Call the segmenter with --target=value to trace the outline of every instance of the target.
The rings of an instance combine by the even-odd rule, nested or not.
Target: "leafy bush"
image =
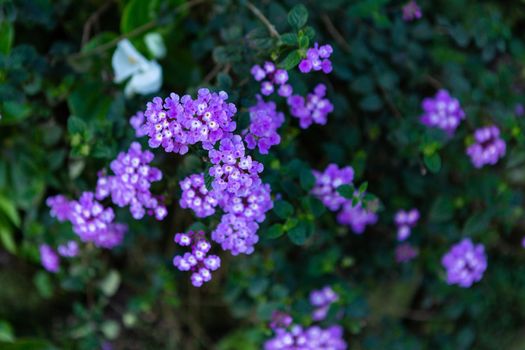
[[[524,349],[525,261],[523,250],[525,165],[523,104],[525,47],[525,4],[516,1],[510,6],[497,1],[434,1],[417,4],[383,0],[279,1],[211,0],[50,1],[0,0],[0,265],[0,348],[5,349],[279,349],[271,341],[283,336],[291,323],[301,326],[313,349],[321,338],[312,323],[330,331],[330,340],[344,339],[350,349]],[[189,261],[188,244],[211,260]],[[230,165],[237,171],[230,179],[221,174]],[[192,200],[198,191],[208,206]]]

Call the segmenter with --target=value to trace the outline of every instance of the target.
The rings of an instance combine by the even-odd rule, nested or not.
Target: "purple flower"
[[[494,125],[485,127],[476,130],[474,135],[475,143],[471,145],[467,148],[467,155],[469,155],[473,164],[476,168],[480,168],[486,165],[493,165],[497,163],[499,159],[505,155],[506,151],[506,143],[500,136],[500,131],[498,127]]]
[[[60,256],[69,258],[77,256],[79,251],[78,243],[75,241],[69,241],[66,243],[58,246],[57,250]]]
[[[179,202],[181,207],[192,209],[197,217],[202,218],[215,214],[215,207],[218,205],[220,194],[215,191],[208,191],[205,184],[204,173],[194,174],[187,177],[179,183],[182,190],[182,195]]]
[[[209,282],[212,278],[212,272],[216,270],[220,267],[221,261],[218,256],[208,254],[211,248],[209,241],[205,238],[205,234],[201,231],[197,232],[190,231],[187,233],[177,233],[174,238],[175,243],[181,246],[185,246],[189,247],[191,252],[188,252],[183,255],[176,255],[173,259],[173,265],[181,271],[192,271],[191,280],[194,287],[201,287],[204,283]]]
[[[422,17],[422,13],[421,9],[415,0],[411,0],[404,5],[402,9],[403,13],[403,20],[408,21],[412,21],[416,19],[420,19]]]
[[[61,195],[57,195],[53,197],[49,197],[46,201],[46,203],[50,208],[50,215],[56,219],[61,222],[68,220],[71,211],[70,202],[65,196]]]
[[[400,210],[396,213],[394,220],[398,228],[397,233],[397,238],[399,241],[403,241],[407,239],[411,234],[411,230],[416,224],[420,217],[419,211],[415,208],[408,211]]]
[[[304,328],[298,325],[293,325],[289,331],[283,328],[275,330],[275,337],[265,342],[264,346],[264,350],[347,350],[347,345],[343,338],[343,331],[342,327],[335,325],[325,329],[315,326]]]
[[[143,112],[139,110],[136,114],[131,117],[129,121],[131,126],[135,129],[136,138],[137,137],[142,137],[147,135],[147,131],[145,127],[144,127],[146,119]]]
[[[246,219],[245,217],[229,213],[222,215],[221,221],[214,231],[212,233],[212,239],[219,244],[220,244],[223,250],[229,250],[233,256],[240,254],[251,254],[254,250],[254,246],[259,240],[257,233],[259,226],[255,221]]]
[[[115,175],[111,176],[99,176],[96,191],[96,199],[102,200],[110,195],[113,203],[120,207],[129,206],[132,216],[136,219],[141,219],[147,213],[151,215],[155,215],[158,220],[162,220],[167,215],[167,211],[164,205],[150,191],[151,183],[162,180],[162,172],[157,168],[149,166],[154,157],[153,153],[147,150],[143,151],[139,143],[133,141],[127,153],[121,152],[116,159],[112,161],[110,167]]]
[[[96,246],[110,249],[120,244],[127,229],[126,225],[113,223],[114,217],[114,213],[112,208],[106,208],[94,199],[94,194],[90,192],[84,192],[78,201],[71,201],[71,210],[70,220],[73,226],[73,230],[80,238],[83,242],[93,242]]]
[[[287,102],[290,108],[290,113],[295,117],[299,119],[300,127],[304,129],[308,128],[313,123],[323,125],[325,125],[327,121],[327,115],[335,109],[332,104],[328,99],[324,98],[326,94],[326,86],[323,84],[318,84],[313,93],[309,93],[306,98],[299,95],[293,95],[287,98]]]
[[[481,244],[474,245],[469,238],[465,238],[460,242],[452,246],[452,248],[442,257],[442,264],[446,270],[447,274],[447,284],[452,285],[456,284],[461,287],[465,288],[469,288],[472,284],[481,280],[487,267],[487,259],[485,253],[484,246]]]
[[[57,273],[59,271],[60,265],[59,257],[53,249],[49,246],[45,244],[41,245],[39,249],[40,253],[40,257],[42,266],[48,271],[53,273]]]
[[[347,200],[344,204],[342,209],[338,215],[337,219],[340,224],[349,226],[355,234],[359,234],[363,233],[367,225],[371,225],[377,223],[378,218],[376,213],[368,209],[363,208],[361,203],[356,204],[358,205],[353,206],[351,200]]]
[[[307,50],[306,57],[299,64],[299,70],[303,73],[308,73],[312,71],[312,70],[317,71],[322,70],[326,75],[332,71],[332,65],[329,59],[333,51],[332,45],[324,45],[319,47],[318,43],[315,43],[314,47]]]
[[[328,312],[332,303],[336,302],[338,300],[338,296],[333,290],[330,286],[327,286],[319,290],[315,290],[310,293],[310,301],[311,305],[315,307],[311,318],[315,321],[320,321],[326,318]]]
[[[269,325],[270,328],[275,331],[278,329],[287,328],[291,325],[293,321],[292,317],[288,314],[280,311],[273,311]]]
[[[248,129],[243,132],[247,148],[252,149],[258,147],[260,154],[268,154],[269,147],[279,144],[281,140],[277,130],[284,122],[284,113],[276,111],[276,106],[274,102],[265,102],[261,96],[257,96],[258,103],[250,108],[250,124]]]
[[[352,167],[348,166],[340,169],[336,164],[330,164],[323,173],[315,170],[312,172],[316,179],[315,185],[311,192],[315,196],[322,201],[326,207],[333,211],[337,211],[347,200],[337,192],[337,188],[342,185],[352,184],[354,176],[354,171]]]
[[[434,98],[425,98],[422,103],[422,107],[424,112],[421,118],[421,122],[425,125],[431,127],[436,127],[444,130],[447,134],[452,135],[460,123],[462,119],[465,119],[465,114],[460,105],[458,100],[450,96],[449,92],[445,90],[439,90]]]
[[[283,97],[288,97],[292,92],[292,88],[287,82],[289,78],[286,70],[276,68],[274,63],[270,62],[265,62],[263,66],[255,65],[252,67],[251,72],[252,75],[256,81],[261,82],[261,94],[265,96],[271,95],[275,90],[275,85],[279,86],[278,90],[278,94]]]
[[[149,138],[149,146],[155,148],[162,146],[166,152],[174,152],[182,155],[188,152],[189,146],[201,142],[204,149],[208,149],[215,143],[236,129],[236,123],[232,120],[237,110],[234,104],[227,102],[228,96],[226,92],[213,93],[205,88],[201,88],[195,101],[188,94],[181,97],[173,93],[163,101],[159,96],[147,104],[147,108],[144,113],[146,121],[143,127]]]
[[[414,248],[408,243],[404,243],[396,247],[395,254],[395,258],[397,263],[402,263],[407,262],[413,259],[418,256],[418,251]]]

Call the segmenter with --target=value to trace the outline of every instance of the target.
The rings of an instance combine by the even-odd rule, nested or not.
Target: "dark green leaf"
[[[291,52],[285,57],[283,61],[282,61],[278,64],[279,68],[286,69],[284,70],[289,70],[297,66],[301,60],[300,52],[297,50]]]
[[[299,29],[303,27],[306,23],[308,19],[308,11],[304,5],[300,4],[295,6],[294,6],[288,14],[288,23],[295,29]]]
[[[282,219],[286,219],[290,217],[293,214],[294,210],[293,206],[289,203],[288,202],[283,200],[279,200],[274,203],[274,212]]]

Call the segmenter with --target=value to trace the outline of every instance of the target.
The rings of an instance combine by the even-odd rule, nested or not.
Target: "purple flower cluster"
[[[395,254],[395,256],[396,262],[401,263],[407,262],[413,259],[418,256],[418,251],[408,243],[403,243],[396,247]]]
[[[406,21],[412,21],[416,19],[420,19],[422,17],[422,13],[421,9],[415,0],[411,0],[404,5],[402,9],[403,15],[403,20]]]
[[[411,230],[416,224],[420,217],[419,211],[415,208],[408,211],[400,210],[395,214],[394,221],[398,228],[397,233],[397,238],[399,241],[403,241],[407,239],[411,234]]]
[[[203,231],[197,232],[190,231],[187,233],[177,233],[174,238],[174,240],[179,246],[190,247],[191,252],[186,252],[183,256],[178,255],[173,258],[173,265],[181,271],[192,271],[191,280],[194,287],[201,287],[204,283],[209,282],[212,278],[212,272],[216,270],[220,267],[221,261],[218,256],[208,254],[211,248],[210,242],[205,237],[205,235]]]
[[[469,155],[473,164],[476,168],[480,168],[486,165],[493,165],[497,163],[499,159],[505,155],[506,151],[506,143],[500,136],[500,131],[498,127],[494,125],[485,127],[476,130],[474,135],[475,143],[471,145],[467,148],[467,155]]]
[[[321,321],[326,318],[328,312],[332,303],[338,301],[338,296],[333,290],[330,286],[325,286],[324,288],[319,290],[315,290],[310,293],[310,302],[315,308],[312,315],[312,319],[315,321]]]
[[[236,123],[232,120],[237,110],[234,104],[227,102],[228,96],[226,92],[213,93],[205,88],[200,88],[196,99],[192,99],[189,95],[180,96],[173,93],[163,101],[160,97],[155,97],[152,102],[148,103],[144,114],[146,121],[142,127],[145,133],[149,138],[149,146],[155,148],[162,146],[166,152],[174,152],[182,155],[188,152],[189,146],[201,142],[204,148],[208,149],[214,144],[236,128]]]
[[[481,244],[474,245],[472,241],[467,237],[460,242],[451,247],[451,249],[442,257],[442,264],[446,270],[447,274],[447,283],[450,285],[456,284],[464,288],[469,288],[472,284],[481,280],[487,267],[487,259],[485,253],[484,246]]]
[[[323,173],[313,170],[313,174],[316,178],[316,182],[311,192],[315,196],[322,201],[325,206],[332,211],[338,211],[347,200],[337,192],[337,188],[342,185],[346,185],[351,184],[354,178],[354,171],[352,167],[348,166],[340,169],[336,164],[329,164]]]
[[[272,312],[271,320],[269,324],[269,326],[272,330],[276,330],[282,328],[288,328],[293,322],[293,318],[288,314],[284,312],[275,310],[277,311]]]
[[[290,108],[291,115],[299,119],[300,128],[306,129],[313,123],[323,125],[327,124],[327,115],[334,110],[333,104],[326,98],[324,98],[326,94],[326,86],[323,84],[318,84],[314,89],[313,93],[309,93],[306,98],[299,95],[295,95],[288,97],[287,102]]]
[[[204,173],[199,174],[193,174],[187,177],[180,182],[180,186],[182,190],[182,195],[179,202],[181,207],[192,209],[197,217],[202,218],[215,214],[215,208],[218,204],[219,194],[215,191],[208,191],[205,184]]]
[[[314,47],[308,49],[306,53],[306,57],[300,62],[298,68],[303,73],[308,73],[313,70],[318,71],[322,70],[326,75],[332,71],[332,64],[329,58],[333,52],[333,49],[331,45],[323,45],[319,47],[318,43],[315,43]]]
[[[344,204],[340,212],[337,217],[338,222],[343,225],[346,225],[350,227],[354,233],[358,234],[362,234],[366,228],[367,225],[372,225],[376,223],[378,219],[377,214],[373,211],[367,208],[363,208],[361,203],[357,203],[354,207],[351,200],[347,200]]]
[[[421,117],[421,122],[426,126],[439,128],[445,131],[450,135],[452,135],[460,124],[461,120],[465,118],[465,114],[460,105],[459,101],[451,96],[447,90],[439,90],[434,98],[425,98],[422,103],[422,107],[425,113]]]
[[[81,196],[78,201],[71,201],[71,213],[69,219],[73,226],[73,230],[80,238],[84,242],[93,242],[96,246],[110,249],[118,245],[122,242],[124,235],[127,230],[126,225],[114,223],[114,213],[112,208],[106,208],[96,200],[93,192],[84,192]]]
[[[343,338],[343,330],[341,326],[334,325],[324,329],[318,326],[313,326],[306,328],[304,328],[298,325],[293,325],[290,330],[282,328],[276,330],[275,337],[265,342],[264,346],[264,350],[347,350],[347,345]]]
[[[75,241],[69,241],[64,244],[59,245],[57,249],[58,252],[60,256],[70,258],[75,257],[78,255],[79,249],[78,243]]]
[[[136,219],[142,219],[146,213],[153,215],[160,221],[168,214],[165,206],[159,203],[159,199],[152,195],[150,191],[151,183],[162,180],[162,172],[157,168],[148,165],[154,159],[154,155],[149,150],[142,151],[141,145],[133,141],[127,153],[121,152],[116,159],[111,162],[110,167],[115,175],[111,176],[99,176],[96,189],[96,199],[102,200],[110,195],[113,203],[120,207],[129,206],[132,216]]]
[[[278,92],[279,96],[286,97],[290,96],[292,94],[293,90],[290,84],[287,84],[289,77],[287,71],[282,69],[277,69],[274,63],[270,62],[265,62],[263,66],[258,65],[254,65],[251,69],[251,73],[253,77],[256,81],[261,82],[261,87],[260,91],[264,96],[268,96],[274,93],[275,89],[275,85],[278,85]]]
[[[209,152],[209,159],[213,165],[208,172],[214,179],[212,183],[213,189],[219,192],[224,191],[233,195],[244,196],[249,192],[251,188],[261,182],[259,175],[263,170],[263,165],[255,160],[252,160],[251,156],[245,154],[245,147],[240,135],[234,135],[229,138],[223,138],[220,142],[219,149],[211,149]]]
[[[284,113],[276,111],[276,104],[273,102],[266,102],[259,96],[257,96],[258,103],[250,108],[250,124],[248,129],[244,131],[244,139],[248,149],[254,149],[258,147],[260,154],[268,154],[269,147],[279,144],[281,140],[280,136],[277,131],[284,122]]]
[[[55,251],[47,244],[42,244],[39,249],[41,262],[43,267],[48,271],[54,273],[58,273],[60,266],[60,261],[59,257]]]

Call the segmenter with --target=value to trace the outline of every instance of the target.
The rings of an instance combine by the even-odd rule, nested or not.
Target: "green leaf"
[[[423,159],[425,165],[428,169],[429,171],[433,173],[437,173],[440,171],[441,167],[441,158],[438,153],[434,153],[431,155],[425,155]]]
[[[288,33],[281,35],[281,43],[285,45],[292,46],[296,46],[298,43],[298,38],[297,34],[293,33]]]
[[[368,186],[368,182],[366,182],[362,183],[359,187],[359,193],[362,194],[367,190]]]
[[[120,332],[120,327],[119,323],[113,320],[107,320],[103,322],[101,326],[101,330],[105,337],[110,340],[113,340],[117,338]]]
[[[114,295],[117,291],[120,285],[121,279],[119,272],[115,270],[111,270],[107,276],[100,282],[99,286],[102,292],[108,297],[110,297]]]
[[[287,70],[289,70],[297,66],[301,60],[301,56],[299,50],[295,50],[291,52],[278,64],[278,67]]]
[[[1,320],[0,321],[0,342],[13,342],[15,338],[14,339],[14,334],[11,325],[5,321]]]
[[[380,97],[375,94],[372,94],[367,96],[360,101],[359,106],[364,110],[373,112],[378,111],[383,107],[383,103]]]
[[[33,280],[37,290],[42,297],[47,299],[51,297],[53,294],[53,286],[49,275],[50,274],[43,271],[38,271]]]
[[[139,27],[147,23],[151,20],[152,16],[150,5],[153,2],[149,0],[132,0],[127,3],[124,9],[121,19],[120,26],[122,34],[126,34]]]
[[[27,118],[31,115],[31,105],[25,103],[21,103],[13,101],[6,101],[2,103],[2,107],[0,110],[0,115],[2,116],[1,120],[3,124],[15,124],[20,122]]]
[[[281,237],[284,233],[285,232],[282,225],[280,224],[274,224],[267,230],[265,235],[264,236],[270,239],[275,239]]]
[[[1,195],[0,196],[0,213],[3,213],[11,222],[15,227],[20,227],[21,221],[20,217],[14,203],[7,198]]]
[[[315,177],[310,169],[305,168],[301,170],[300,175],[300,183],[302,188],[306,191],[310,191],[313,187],[315,185],[315,181],[316,181]]]
[[[8,55],[11,49],[14,37],[14,29],[12,23],[9,22],[4,20],[5,21],[0,21],[0,53],[6,55]]]
[[[454,207],[452,199],[444,196],[440,196],[433,203],[430,211],[429,218],[431,222],[444,222],[449,220],[453,217],[454,211]]]
[[[309,46],[309,40],[308,36],[304,35],[299,37],[299,47],[302,49],[307,49]]]
[[[307,238],[307,226],[305,222],[299,222],[299,223],[288,231],[288,236],[289,238],[292,242],[293,243],[297,245],[302,245],[306,242]]]
[[[7,343],[0,341],[0,349],[5,350],[56,350],[58,349],[48,342],[48,341],[40,339],[19,339],[15,341]]]
[[[482,213],[476,213],[472,215],[467,219],[463,228],[463,235],[468,236],[472,236],[476,234],[480,233],[488,229],[492,216],[491,212],[484,212]]]
[[[308,11],[307,9],[304,5],[301,4],[294,6],[288,14],[288,22],[293,28],[297,30],[303,27],[306,23],[308,19]]]
[[[67,124],[68,132],[72,135],[77,133],[81,134],[85,131],[87,127],[85,122],[81,119],[76,116],[71,115],[68,119]]]
[[[345,184],[338,187],[337,188],[337,192],[342,196],[345,198],[350,199],[352,199],[354,196],[355,189],[354,188],[352,185]]]
[[[283,200],[279,200],[274,203],[274,207],[273,209],[276,214],[282,219],[286,219],[290,217],[293,214],[294,210],[293,206],[288,202]]]
[[[12,254],[16,254],[17,247],[13,237],[13,233],[11,229],[8,227],[1,221],[0,222],[0,240],[2,244],[7,251]]]
[[[212,186],[212,182],[213,184],[214,177],[210,175],[209,170],[210,169],[206,169],[206,170],[204,173],[204,175],[205,185],[208,191],[211,191],[213,187]]]

